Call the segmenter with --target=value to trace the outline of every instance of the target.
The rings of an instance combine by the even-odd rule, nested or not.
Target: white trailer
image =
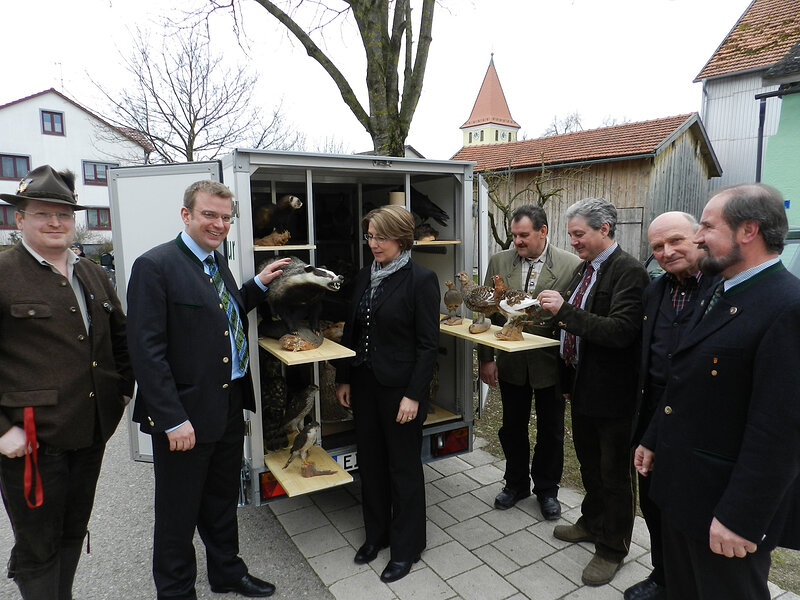
[[[487,248],[486,240],[474,240],[474,230],[488,232],[488,227],[474,227],[474,216],[482,223],[487,216],[485,186],[480,186],[481,208],[473,200],[473,163],[355,155],[346,156],[249,150],[237,150],[219,161],[119,168],[111,169],[109,187],[118,292],[125,307],[126,288],[134,260],[151,247],[174,238],[183,227],[179,214],[184,189],[195,180],[210,179],[224,182],[234,192],[234,221],[224,247],[231,269],[239,284],[253,277],[260,262],[292,254],[314,265],[323,265],[346,276],[345,286],[339,294],[328,294],[321,318],[337,321],[344,315],[350,292],[347,280],[372,259],[359,227],[361,218],[370,208],[388,203],[390,192],[402,192],[405,205],[411,207],[411,193],[421,193],[450,216],[446,226],[430,222],[439,232],[436,241],[415,243],[412,259],[435,271],[442,285],[461,271],[472,274],[477,248]],[[328,341],[318,350],[292,353],[275,350],[275,343],[258,335],[262,308],[249,318],[251,342],[260,338],[258,349],[253,343],[251,366],[257,399],[270,394],[261,385],[268,377],[261,371],[269,361],[280,360],[280,375],[291,390],[313,383],[324,387],[317,394],[312,415],[323,427],[317,451],[333,459],[338,475],[307,478],[286,478],[286,473],[271,473],[267,464],[279,454],[265,451],[263,414],[261,406],[254,415],[246,411],[245,462],[242,473],[242,502],[259,504],[284,494],[294,495],[350,481],[358,465],[352,420],[329,407],[329,358],[347,354],[347,350]],[[440,337],[438,386],[424,430],[422,458],[427,461],[472,450],[473,395],[475,390],[473,371],[473,345],[445,331]],[[254,246],[254,212],[264,203],[274,203],[284,195],[296,195],[305,205],[293,215],[292,237],[285,246]],[[151,460],[150,438],[128,419],[133,459]]]

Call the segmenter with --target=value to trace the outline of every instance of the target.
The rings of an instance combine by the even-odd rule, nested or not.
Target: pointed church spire
[[[511,116],[494,64],[492,52],[489,66],[469,118],[461,127],[461,129],[469,128],[481,125],[494,124],[519,129],[520,127]]]

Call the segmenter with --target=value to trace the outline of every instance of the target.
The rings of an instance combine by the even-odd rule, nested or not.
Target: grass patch
[[[499,458],[503,458],[503,452],[497,434],[502,422],[502,407],[499,389],[495,387],[490,389],[485,408],[480,419],[476,418],[474,422],[474,433],[488,442],[483,449]],[[800,595],[800,551],[779,548],[772,552],[772,563],[769,580],[784,590]],[[572,433],[570,406],[568,401],[565,416],[565,462],[561,485],[584,492],[577,459],[575,455]],[[536,438],[536,416],[532,413],[529,425],[529,432],[532,449]]]

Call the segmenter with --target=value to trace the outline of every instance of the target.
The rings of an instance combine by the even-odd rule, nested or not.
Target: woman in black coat
[[[361,223],[375,262],[359,271],[349,316],[344,329],[342,344],[356,351],[356,356],[337,365],[337,398],[343,406],[352,408],[355,422],[366,540],[353,559],[359,564],[371,563],[383,547],[391,546],[391,560],[381,574],[382,581],[388,583],[406,576],[425,548],[425,493],[421,457],[422,429],[426,414],[430,383],[438,350],[439,314],[439,285],[435,273],[410,261],[414,224],[413,217],[404,207],[385,205],[368,213]]]

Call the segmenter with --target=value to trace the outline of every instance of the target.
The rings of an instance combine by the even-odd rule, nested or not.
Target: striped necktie
[[[594,271],[593,265],[589,263],[584,273],[583,277],[571,302],[571,304],[579,308],[581,307],[582,301],[593,275]],[[569,332],[565,332],[565,336],[563,348],[563,356],[565,361],[568,366],[574,363],[577,355],[576,340],[575,334]]]
[[[243,326],[234,302],[232,301],[219,272],[218,266],[212,256],[208,256],[204,261],[208,267],[211,278],[221,300],[222,308],[226,311],[230,329],[234,337],[239,369],[242,373],[246,372],[249,363],[249,359]]]

